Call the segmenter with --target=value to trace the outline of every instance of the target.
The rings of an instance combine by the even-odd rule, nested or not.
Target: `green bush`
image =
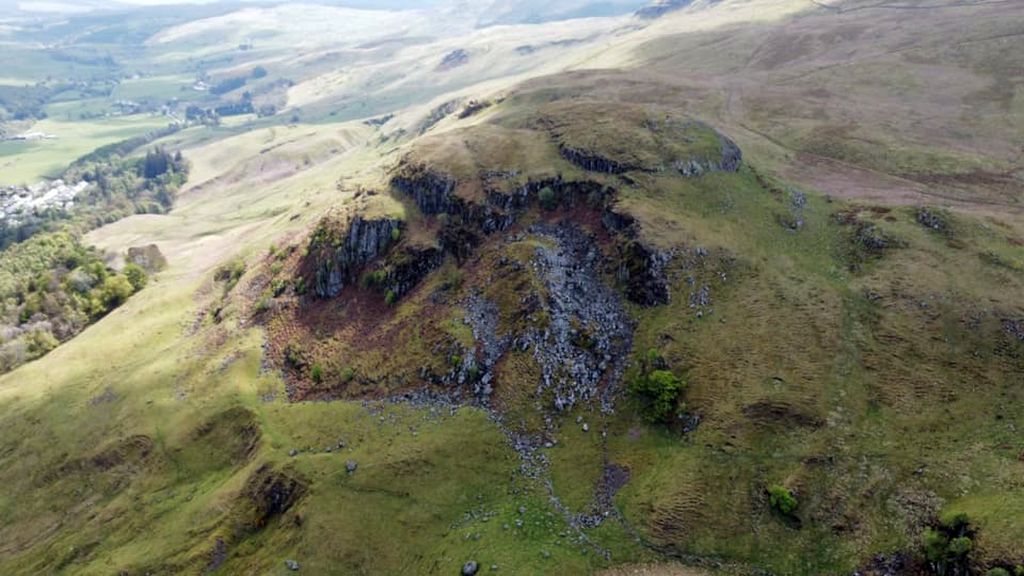
[[[948,546],[948,553],[954,557],[959,557],[966,556],[973,548],[973,542],[970,537],[962,536],[951,539]]]
[[[1011,576],[1010,572],[1006,569],[1001,567],[997,567],[989,570],[985,573],[985,576]]]
[[[29,357],[35,358],[44,355],[58,346],[59,342],[49,330],[34,330],[26,339]]]
[[[230,292],[245,273],[246,271],[246,265],[244,261],[240,259],[236,259],[217,268],[214,277],[216,281],[225,282],[224,292]]]
[[[355,373],[353,368],[347,365],[342,371],[340,376],[342,383],[347,384],[353,380],[355,376]]]
[[[271,308],[272,298],[267,295],[263,295],[257,303],[255,307],[255,313],[260,314],[264,313]]]
[[[324,370],[320,364],[317,363],[312,366],[310,374],[311,378],[314,383],[318,384],[322,383],[324,374]]]
[[[147,285],[148,281],[148,276],[145,270],[136,264],[128,264],[123,268],[123,273],[133,287],[135,291],[139,291]]]
[[[786,516],[792,515],[796,510],[798,506],[798,502],[791,492],[783,486],[779,485],[772,485],[768,490],[770,503],[771,507],[780,513]]]
[[[396,293],[392,290],[388,290],[385,296],[385,301],[387,305],[392,306],[396,304],[398,297]]]
[[[545,210],[554,210],[558,205],[558,198],[556,193],[551,187],[543,187],[538,193],[538,198],[541,205]]]
[[[396,242],[400,239],[401,235],[401,231],[397,228],[391,230],[391,238],[392,242]]]
[[[939,526],[927,528],[922,535],[922,547],[925,558],[933,565],[939,574],[954,573],[965,573],[969,564],[969,555],[974,547],[969,521],[965,515],[961,514],[945,521]]]
[[[628,387],[630,393],[640,401],[645,418],[652,422],[665,422],[675,411],[678,399],[684,387],[684,383],[673,372],[666,370],[655,370],[648,373],[643,373],[631,381]]]
[[[388,272],[383,269],[378,269],[367,273],[362,278],[362,283],[364,287],[369,288],[382,285],[387,281]]]
[[[933,528],[926,528],[922,534],[922,545],[926,559],[932,562],[937,562],[943,560],[946,554],[948,543],[948,536]]]
[[[134,288],[131,282],[124,275],[116,275],[107,278],[104,282],[101,291],[101,301],[109,308],[120,306],[123,303],[134,293]]]

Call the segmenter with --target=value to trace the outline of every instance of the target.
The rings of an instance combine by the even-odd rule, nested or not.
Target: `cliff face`
[[[341,227],[338,223],[328,220],[321,222],[310,243],[309,251],[314,267],[313,289],[316,295],[322,298],[332,298],[338,296],[345,286],[355,283],[361,270],[368,264],[386,252],[393,242],[399,238],[402,225],[400,219],[388,218],[368,220],[357,216],[347,224],[347,228]]]
[[[558,178],[531,181],[508,192],[492,190],[481,203],[471,202],[454,195],[456,183],[453,177],[416,165],[403,167],[391,182],[395,188],[411,197],[425,214],[446,214],[438,238],[441,250],[462,261],[469,257],[486,236],[509,229],[532,207],[546,209],[581,209],[598,213],[601,228],[614,242],[614,269],[628,299],[643,306],[654,306],[668,303],[670,296],[665,270],[672,255],[648,246],[638,239],[638,229],[634,219],[612,209],[618,191],[608,185],[591,180],[569,181]],[[724,165],[738,170],[739,150],[733,145],[734,151],[725,152],[722,161],[713,164],[718,170]],[[704,164],[700,164],[699,173],[712,168]],[[603,162],[595,156],[594,163]]]
[[[434,171],[425,166],[412,163],[405,163],[401,171],[392,178],[391,183],[393,187],[412,198],[421,212],[427,215],[433,215],[449,212],[451,208],[452,194],[456,185],[456,181],[448,176]]]
[[[742,164],[742,152],[736,144],[725,136],[719,135],[718,138],[721,145],[721,159],[710,157],[693,157],[686,160],[679,160],[673,163],[673,168],[686,177],[698,176],[708,172],[722,171],[727,172],[737,172]]]
[[[664,108],[588,102],[542,106],[536,116],[505,121],[482,133],[489,138],[465,140],[411,150],[391,174],[390,185],[394,192],[409,198],[436,228],[433,244],[413,247],[400,242],[403,223],[394,218],[366,219],[358,217],[347,223],[324,223],[311,241],[312,277],[308,278],[317,297],[334,298],[365,274],[364,284],[378,288],[392,301],[406,294],[450,255],[459,263],[465,262],[489,236],[514,228],[528,212],[576,211],[579,217],[593,218],[611,242],[607,265],[628,299],[645,307],[667,304],[671,297],[665,272],[673,256],[645,243],[632,217],[613,211],[620,187],[632,187],[636,177],[696,177],[715,171],[738,172],[743,156],[736,144],[707,125]],[[453,165],[452,157],[430,155],[433,150],[450,148],[463,154]],[[557,160],[554,169],[539,170],[536,161],[549,162]],[[537,154],[538,147],[549,155]]]

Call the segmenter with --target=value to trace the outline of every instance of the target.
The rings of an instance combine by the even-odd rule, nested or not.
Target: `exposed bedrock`
[[[310,252],[314,258],[316,268],[315,273],[314,291],[320,298],[333,298],[340,294],[344,287],[355,283],[362,268],[382,255],[399,236],[402,225],[401,220],[390,218],[368,220],[359,216],[351,220],[346,230],[341,230],[326,222],[321,224],[315,233],[310,245]]]
[[[430,169],[423,165],[407,164],[402,168],[401,173],[392,178],[391,183],[395,188],[412,198],[422,213],[429,215],[449,213],[456,183],[454,179]]]
[[[587,171],[609,174],[620,174],[631,171],[641,169],[640,167],[622,163],[616,161],[605,157],[595,152],[573,148],[568,146],[562,145],[559,150],[562,156],[571,163]]]
[[[435,248],[407,247],[401,250],[397,250],[388,257],[382,269],[384,277],[382,283],[386,290],[398,297],[404,296],[413,290],[428,274],[442,265],[445,255],[442,250]]]
[[[567,409],[579,402],[596,398],[605,383],[604,391],[610,391],[621,378],[632,342],[633,326],[616,293],[602,282],[599,273],[602,256],[594,240],[574,224],[562,223],[558,225],[539,224],[531,228],[531,233],[545,236],[556,241],[552,248],[538,247],[532,264],[547,286],[550,324],[543,334],[533,334],[532,349],[542,371],[542,380],[538,387],[538,393],[552,392],[554,407],[558,410]],[[603,408],[611,409],[610,394],[601,397]]]
[[[693,177],[712,172],[737,172],[742,164],[742,153],[739,147],[730,139],[716,132],[719,145],[720,154],[711,155],[697,154],[668,161],[663,164],[640,163],[632,163],[614,159],[598,151],[572,147],[564,144],[560,145],[559,149],[561,156],[577,167],[590,172],[617,175],[633,171],[653,173],[665,172],[667,164],[673,170],[686,177]]]
[[[617,278],[624,287],[626,295],[631,301],[646,307],[668,304],[670,297],[667,275],[667,268],[671,260],[670,252],[654,249],[636,240],[628,239],[619,242],[617,247],[619,262],[616,272]]]

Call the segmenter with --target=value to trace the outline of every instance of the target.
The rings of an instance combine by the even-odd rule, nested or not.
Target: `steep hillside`
[[[966,512],[976,533],[973,566],[1019,562],[1021,527],[1004,511],[1018,508],[1016,422],[1022,416],[1018,383],[1022,376],[1020,248],[1012,220],[974,218],[928,207],[902,208],[838,203],[782,184],[741,162],[739,148],[713,129],[677,113],[661,86],[639,82],[618,89],[620,101],[595,100],[590,76],[578,75],[572,80],[539,81],[515,93],[494,109],[485,123],[427,138],[411,146],[391,173],[389,189],[364,191],[367,209],[328,217],[278,265],[269,266],[255,281],[264,299],[251,310],[269,326],[270,356],[287,375],[290,398],[399,398],[418,404],[479,405],[491,414],[518,451],[525,475],[540,478],[569,525],[582,533],[611,521],[654,550],[690,556],[738,558],[783,573],[848,572],[872,560],[924,570],[921,534],[955,512]],[[654,363],[689,383],[653,426],[643,420],[645,397],[637,384]],[[783,485],[800,501],[796,513],[772,513],[768,488]],[[379,193],[402,202],[377,211]]]
[[[136,215],[88,233],[86,242],[114,254],[155,242],[169,266],[127,302],[40,360],[0,377],[0,571],[6,574],[886,574],[1009,574],[1024,571],[1024,253],[1017,68],[1021,14],[1011,3],[725,1],[651,4],[658,14],[479,29],[468,9],[458,34],[427,40],[439,24],[418,14],[408,30],[346,40],[310,38],[303,55],[288,50],[304,27],[272,24],[294,7],[254,7],[166,28],[148,44],[173,67],[190,48],[205,47],[210,58],[233,54],[217,71],[248,70],[263,57],[272,79],[291,74],[287,113],[221,127],[193,126],[157,142],[184,151],[192,170],[170,213]],[[233,53],[249,28],[275,32],[241,57]],[[386,23],[395,14],[358,12],[358,17]],[[320,7],[317,21],[352,10]]]

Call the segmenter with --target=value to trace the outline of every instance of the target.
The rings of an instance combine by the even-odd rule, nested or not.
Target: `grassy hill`
[[[548,45],[528,66],[507,62],[517,43],[541,47],[550,25],[486,31],[372,51],[345,64],[279,51],[297,81],[286,101],[299,112],[232,126],[188,128],[158,143],[185,150],[192,171],[170,214],[132,216],[92,232],[86,242],[112,253],[155,242],[170,264],[131,300],[43,358],[0,380],[0,572],[14,574],[287,574],[292,561],[311,574],[456,574],[471,560],[485,573],[816,574],[934,574],[938,566],[973,574],[1024,564],[1021,426],[1024,422],[1024,227],[1021,199],[1016,31],[1022,18],[1010,3],[916,3],[913,31],[886,4],[735,1],[677,11],[641,26],[624,17],[581,21],[587,42]],[[165,30],[169,43],[263,10],[255,8]],[[437,72],[446,55],[464,46],[470,63]],[[350,93],[385,102],[357,115]]]

